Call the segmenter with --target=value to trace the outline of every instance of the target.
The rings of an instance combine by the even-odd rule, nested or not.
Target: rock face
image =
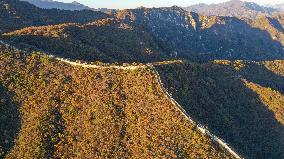
[[[247,2],[239,0],[232,0],[227,2],[216,4],[209,4],[211,5],[203,4],[199,4],[187,7],[185,7],[186,10],[195,12],[206,15],[224,16],[239,17],[245,17],[254,18],[260,15],[271,15],[275,13],[276,12],[281,12],[280,8],[276,8],[275,6],[262,6],[252,2]]]
[[[143,8],[131,10],[118,11],[115,16],[126,23],[135,23],[143,26],[156,37],[156,38],[169,43],[175,50],[179,56],[189,58],[193,60],[200,59],[204,60],[217,59],[251,59],[255,60],[268,59],[283,58],[283,16],[281,15],[270,17],[262,16],[256,19],[250,19],[246,18],[240,19],[233,17],[203,16],[193,12],[188,12],[178,7],[173,7],[169,8],[147,9]]]

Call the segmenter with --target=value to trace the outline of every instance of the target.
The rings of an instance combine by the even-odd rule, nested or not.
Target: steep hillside
[[[254,21],[251,21],[250,23],[252,27],[259,28],[259,29],[267,31],[270,35],[273,40],[278,41],[280,42],[283,47],[284,45],[284,14],[281,14],[270,17],[266,17],[264,16],[260,17]]]
[[[267,61],[263,63],[266,68],[276,74],[280,76],[284,76],[284,68],[283,70],[284,61],[282,60],[276,60],[274,61]]]
[[[90,11],[70,11],[54,9],[40,9],[26,2],[15,0],[1,0],[0,5],[0,132],[0,158],[10,159],[19,158],[178,158],[233,158],[221,141],[210,132],[220,137],[245,158],[265,159],[269,158],[276,159],[284,158],[284,47],[284,20],[283,15],[266,16],[262,15],[257,18],[245,18],[210,16],[204,16],[175,6],[168,8],[142,8],[114,11],[110,14]],[[182,63],[164,61],[164,60],[185,59]],[[6,43],[26,51],[20,51],[4,45]],[[85,61],[91,63],[93,67],[86,67]],[[256,10],[262,12],[261,8],[250,6]],[[44,56],[41,52],[55,56]]]
[[[239,17],[256,18],[257,16],[266,15],[271,15],[275,13],[283,11],[279,8],[262,6],[252,2],[248,2],[239,0],[231,0],[226,2],[217,4],[209,4],[211,5],[205,4],[200,4],[194,5],[187,7],[183,8],[189,11],[191,11],[210,16],[212,15],[217,16],[222,16]]]
[[[21,0],[24,1],[28,2],[40,8],[49,9],[55,9],[72,10],[83,10],[87,9],[90,10],[92,9],[88,7],[75,1],[74,1],[71,3],[66,3],[50,0]]]
[[[206,126],[214,133],[221,137],[232,146],[237,149],[240,154],[246,158],[256,158],[260,159],[273,158],[277,159],[284,157],[284,101],[284,90],[283,61],[252,62],[236,61],[216,61],[211,63],[201,64],[188,63],[173,65],[166,65],[157,67],[164,83],[173,96],[195,120],[199,121]]]
[[[124,70],[105,68],[93,69],[71,66],[45,56],[20,52],[1,46],[0,61],[0,110],[0,134],[5,137],[0,139],[1,158],[129,158],[233,158],[206,136],[201,134],[197,129],[170,100],[164,93],[157,81],[156,76],[150,68],[142,68],[134,70]]]
[[[83,25],[64,25],[33,28],[28,28],[4,34],[7,41],[14,44],[21,44],[21,48],[30,48],[43,50],[49,52],[53,52],[64,57],[83,59],[91,61],[99,59],[105,62],[130,62],[137,61],[142,62],[168,58],[185,58],[194,61],[205,61],[218,59],[241,60],[271,60],[284,58],[284,46],[283,15],[278,15],[274,17],[261,17],[257,19],[241,19],[228,17],[204,16],[191,12],[191,14],[178,7],[172,7],[170,8],[142,8],[131,10],[124,10],[113,12],[113,19],[106,19],[95,21],[91,23]]]
[[[71,23],[72,24],[64,24],[52,26],[36,27],[31,27],[4,34],[4,38],[21,48],[29,48],[35,50],[43,50],[65,58],[69,58],[77,60],[112,62],[149,62],[164,59],[171,57],[171,48],[163,42],[156,39],[149,33],[143,29],[143,27],[125,23],[112,19],[102,19],[104,20],[99,20],[83,25]]]
[[[41,9],[27,2],[23,2],[18,0],[0,0],[0,33],[11,31],[25,27],[32,26],[39,26],[43,25],[56,24],[70,22],[84,23],[102,18],[108,17],[109,16],[101,12],[96,12],[88,10],[80,11],[72,11],[52,9],[52,10]]]
[[[267,28],[266,24],[261,23],[261,20],[240,19],[227,17],[219,17],[213,16],[208,17],[199,15],[193,12],[189,13],[178,7],[172,7],[170,8],[155,8],[151,9],[143,8],[132,10],[119,11],[115,16],[127,23],[137,23],[146,27],[154,36],[162,41],[165,41],[172,45],[179,57],[185,57],[192,60],[233,59],[262,60],[260,59],[276,59],[283,58],[283,46],[282,39],[273,38],[270,33],[271,29],[265,29]],[[283,32],[280,26],[275,28],[281,37],[283,36]],[[274,19],[274,23],[280,23],[277,18]],[[256,27],[251,23],[257,23]]]

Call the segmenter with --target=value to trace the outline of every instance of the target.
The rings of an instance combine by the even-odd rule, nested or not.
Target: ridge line
[[[192,118],[178,102],[172,97],[164,86],[160,77],[159,73],[156,69],[154,65],[151,63],[146,64],[138,66],[103,66],[95,65],[84,63],[73,62],[67,59],[56,57],[54,55],[46,54],[44,54],[50,58],[51,58],[55,59],[64,63],[70,64],[72,66],[77,66],[86,68],[90,68],[101,69],[110,68],[126,70],[133,70],[141,68],[147,68],[147,67],[151,68],[154,73],[155,76],[157,81],[163,92],[171,102],[173,104],[180,110],[186,119],[187,119],[196,126],[198,131],[199,131],[203,134],[207,135],[214,141],[220,145],[225,149],[232,155],[237,159],[244,159],[238,155],[228,144],[218,137],[213,134],[202,125],[194,121]],[[22,51],[21,50],[1,40],[0,39],[0,44],[2,44],[18,51]]]
[[[245,159],[239,155],[238,154],[233,148],[228,145],[230,144],[228,144],[220,138],[213,134],[207,129],[206,130],[205,126],[199,123],[194,121],[192,118],[178,102],[172,97],[164,86],[164,84],[163,84],[158,71],[156,70],[155,66],[150,64],[151,65],[148,65],[153,71],[156,77],[157,81],[161,88],[164,93],[172,103],[173,104],[179,108],[179,109],[188,120],[192,123],[196,125],[197,129],[198,130],[203,134],[205,134],[209,136],[213,141],[217,143],[221,146],[228,152],[232,155],[237,159]]]

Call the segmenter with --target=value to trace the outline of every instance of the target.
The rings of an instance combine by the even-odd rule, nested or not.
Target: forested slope
[[[252,62],[238,61],[217,61],[204,64],[188,63],[172,65],[166,65],[157,67],[164,83],[173,96],[195,120],[199,121],[206,126],[215,134],[221,137],[233,147],[236,148],[241,155],[247,158],[274,158],[276,159],[284,157],[284,124],[283,120],[284,116],[284,90],[283,61]]]
[[[77,11],[73,11],[53,9],[42,9],[35,6],[27,2],[16,0],[0,0],[0,33],[11,31],[25,27],[34,26],[38,26],[56,24],[71,22],[84,23],[95,20],[108,17],[107,13],[97,12],[89,10]]]
[[[197,131],[196,126],[189,122],[182,113],[163,93],[154,73],[148,68],[143,68],[136,70],[98,69],[91,69],[79,67],[74,67],[35,53],[31,54],[20,52],[1,46],[0,61],[0,75],[1,91],[0,133],[4,138],[0,139],[1,158],[124,158],[221,158],[233,158],[208,138]]]
[[[176,6],[166,8],[142,8],[116,11],[114,16],[126,23],[133,23],[141,25],[151,32],[153,36],[160,40],[168,43],[174,50],[177,54],[177,57],[181,57],[189,59],[192,61],[202,61],[220,59],[239,60],[237,59],[250,60],[266,60],[283,59],[284,50],[283,47],[283,17],[281,14],[274,17],[260,17],[255,19],[217,16],[206,16],[192,12],[188,12],[183,9]]]
[[[143,8],[120,10],[114,11],[110,14],[106,14],[101,12],[87,11],[70,11],[54,9],[42,9],[28,3],[16,0],[2,0],[0,3],[0,34],[12,32],[10,40],[23,43],[50,51],[50,44],[57,46],[51,51],[57,53],[70,55],[86,59],[99,59],[112,62],[116,61],[120,62],[125,60],[124,55],[128,56],[128,61],[144,61],[168,57],[174,57],[185,58],[195,61],[205,61],[219,59],[223,59],[236,60],[240,59],[247,60],[268,60],[283,59],[284,49],[283,47],[284,43],[283,14],[277,14],[269,17],[264,15],[256,18],[245,18],[210,16],[206,16],[192,12],[188,12],[181,8],[176,6],[165,8]],[[60,39],[50,36],[51,32],[59,32],[58,25],[66,27],[64,32],[56,35],[61,37]],[[81,23],[80,26],[66,26],[66,23]],[[25,31],[32,29],[23,35],[19,34],[26,26]],[[32,26],[45,26],[37,28],[28,28]],[[88,24],[101,23],[100,25],[90,25]],[[107,22],[110,18],[114,20],[111,22]],[[35,34],[35,30],[42,30]],[[90,27],[85,27],[87,23]],[[18,34],[12,34],[16,31]]]
[[[14,45],[18,45],[22,49],[29,48],[43,50],[47,52],[52,52],[63,57],[68,58],[92,61],[97,60],[107,62],[149,62],[167,59],[184,58],[193,61],[201,62],[219,59],[238,60],[253,60],[258,61],[267,60],[284,59],[284,42],[283,15],[278,15],[271,17],[262,16],[255,19],[244,18],[209,16],[205,16],[195,13],[186,11],[181,8],[175,6],[168,8],[140,8],[136,9],[115,11],[110,15],[105,15],[97,19],[79,18],[86,20],[83,24],[71,24],[65,22],[79,22],[71,19],[66,21],[56,21],[55,25],[35,27],[29,27],[5,32],[3,38]]]
[[[113,62],[151,62],[166,59],[171,57],[171,48],[167,43],[156,39],[141,26],[138,26],[134,24],[127,24],[112,18],[98,20],[85,24],[72,23],[48,26],[36,27],[30,27],[3,34],[3,38],[19,48],[37,50],[43,50],[58,56],[75,60]]]
[[[280,9],[278,9],[272,6],[266,6],[257,4],[257,3],[239,0],[230,0],[222,3],[212,4],[200,4],[194,5],[187,7],[183,8],[189,11],[193,11],[202,14],[207,15],[222,16],[239,17],[243,17],[256,18],[259,16],[264,16],[262,15],[270,16],[277,13],[284,12]]]
[[[159,64],[154,66],[159,72],[166,87],[177,101],[197,123],[207,126],[209,130],[229,143],[242,157],[259,159],[276,158],[284,158],[284,89],[284,56],[283,15],[253,19],[211,16],[205,16],[186,11],[176,6],[168,8],[141,8],[126,10],[113,11],[111,15],[92,11],[69,11],[40,9],[30,4],[16,0],[1,0],[0,5],[0,119],[0,158],[195,158],[233,158],[207,136],[199,132],[197,126],[190,122],[174,103],[165,94],[150,63]],[[139,62],[140,69],[125,70],[102,66],[109,65],[101,62],[108,62],[113,66],[119,63],[132,66],[131,62]],[[59,60],[38,52],[54,55],[75,61],[80,59],[83,64],[75,66],[68,65],[68,60]],[[83,68],[85,61],[92,63],[101,63],[99,67]],[[12,49],[1,44],[8,43],[27,52]],[[175,59],[186,59],[180,63],[162,62]],[[250,61],[234,61],[238,59]]]

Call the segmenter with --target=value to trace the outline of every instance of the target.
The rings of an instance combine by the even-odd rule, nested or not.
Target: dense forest
[[[172,65],[165,65],[157,67],[164,83],[173,96],[195,120],[199,121],[206,126],[214,133],[222,138],[239,151],[239,153],[248,158],[274,158],[276,159],[284,157],[284,101],[284,78],[283,74],[284,68],[283,61],[269,61],[257,63],[256,62],[234,61],[216,61],[204,64],[188,63]]]
[[[108,14],[89,10],[73,11],[54,9],[42,9],[28,3],[16,0],[0,0],[0,150],[0,158],[10,159],[19,158],[178,158],[217,158],[235,158],[220,145],[199,130],[198,122],[226,142],[242,157],[254,159],[277,159],[284,158],[284,50],[284,16],[281,14],[270,16],[263,15],[253,19],[232,17],[206,16],[185,10],[176,6],[165,8],[144,8],[116,10]],[[116,69],[121,66],[144,66],[136,69]],[[98,64],[93,68],[81,67],[86,64]],[[82,64],[78,66],[68,64],[67,60]],[[191,122],[187,114],[197,123]],[[182,108],[172,100],[176,99]],[[166,95],[168,91],[174,99]],[[116,67],[102,67],[111,65]]]
[[[75,24],[65,23],[54,25],[35,27],[29,27],[4,33],[2,37],[7,41],[23,49],[30,49],[54,53],[59,56],[66,58],[78,59],[87,61],[120,62],[150,62],[168,59],[183,58],[197,62],[204,62],[217,59],[238,60],[257,60],[255,61],[267,60],[284,59],[284,35],[283,26],[284,18],[282,14],[271,17],[262,16],[255,19],[229,17],[207,16],[200,15],[192,12],[190,13],[178,7],[173,7],[169,8],[141,8],[130,10],[113,11],[111,15],[97,15],[97,19],[92,20],[85,18],[89,22],[81,24]],[[77,20],[69,20],[68,22],[77,22]]]
[[[8,33],[3,34],[3,37],[11,43],[19,48],[44,51],[58,56],[75,60],[111,62],[151,62],[158,61],[170,58],[171,48],[166,43],[156,39],[147,32],[142,27],[131,24],[127,24],[114,19],[108,18],[81,25],[73,23],[55,25],[38,27],[30,27]]]
[[[108,15],[104,13],[100,12],[90,11],[92,10],[73,11],[54,9],[50,9],[50,10],[38,8],[36,6],[32,5],[27,2],[16,0],[0,0],[0,33],[5,33],[3,32],[11,31],[25,27],[33,26],[52,25],[50,24],[68,23],[72,22],[77,23],[86,23],[95,20],[108,17]]]
[[[206,136],[197,131],[196,126],[189,122],[178,108],[173,105],[161,89],[153,72],[150,68],[139,69],[134,71],[111,69],[92,69],[70,66],[58,61],[36,53],[29,54],[9,49],[1,46],[0,61],[0,81],[1,85],[0,96],[0,110],[0,130],[1,138],[0,142],[1,158],[124,158],[208,158],[232,158]]]
[[[194,61],[202,62],[210,60],[220,59],[235,60],[255,60],[259,61],[264,60],[268,60],[283,59],[284,50],[283,47],[284,43],[283,38],[284,34],[283,29],[283,15],[281,14],[269,17],[265,16],[254,19],[230,17],[206,16],[192,12],[188,12],[181,8],[176,6],[168,8],[143,8],[118,11],[114,13],[115,16],[126,23],[133,23],[141,25],[145,27],[145,29],[152,33],[153,36],[162,41],[166,42],[173,48],[177,55],[177,57],[184,58]]]

